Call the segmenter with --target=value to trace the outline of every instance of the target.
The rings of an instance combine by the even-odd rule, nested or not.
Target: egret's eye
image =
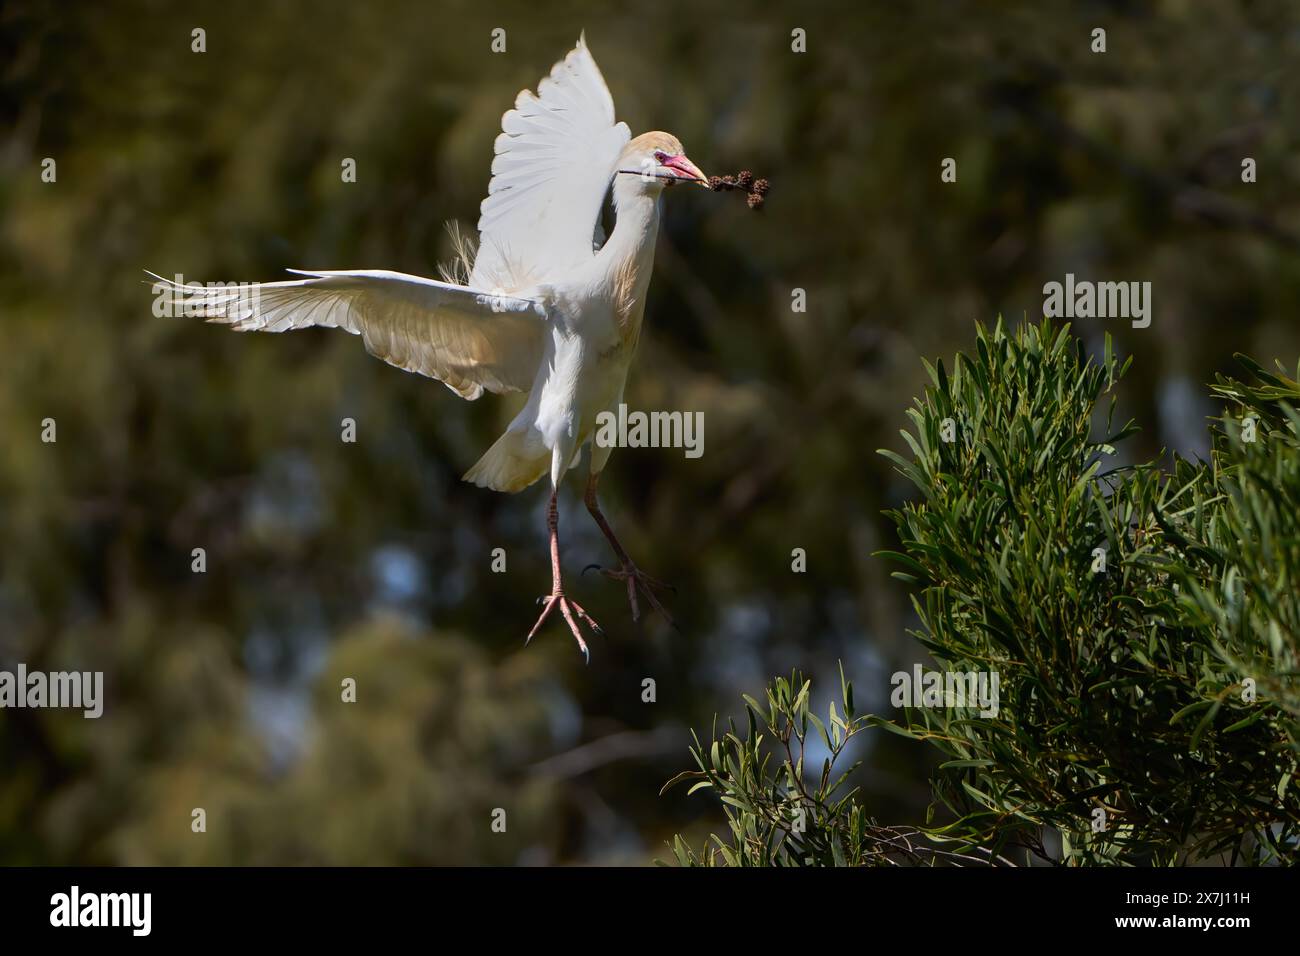
[[[660,150],[656,150],[653,155],[657,163],[662,163],[669,158],[665,152]]]

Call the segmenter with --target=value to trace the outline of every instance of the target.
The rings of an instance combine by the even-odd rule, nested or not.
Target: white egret
[[[579,624],[601,631],[590,615],[564,591],[559,556],[557,490],[566,472],[577,464],[602,412],[617,410],[637,346],[654,257],[662,192],[672,183],[710,184],[673,135],[654,131],[632,138],[626,123],[616,122],[613,100],[583,37],[541,82],[536,94],[524,89],[502,120],[502,132],[496,139],[487,198],[482,203],[476,256],[466,257],[463,284],[380,270],[318,272],[291,270],[301,278],[238,289],[171,283],[156,276],[171,304],[240,330],[278,332],[315,326],[338,327],[359,335],[368,351],[395,366],[439,380],[465,399],[475,400],[484,392],[527,391],[527,402],[500,437],[463,478],[499,492],[519,492],[549,474],[551,492],[546,513],[552,568],[552,584],[528,641],[558,607],[584,655],[590,655]],[[584,502],[618,557],[619,568],[603,572],[625,584],[634,620],[639,617],[638,594],[668,617],[654,591],[665,586],[642,572],[624,550],[598,506],[597,485],[612,449],[593,442]],[[606,240],[600,224],[602,206],[611,193],[616,224]]]

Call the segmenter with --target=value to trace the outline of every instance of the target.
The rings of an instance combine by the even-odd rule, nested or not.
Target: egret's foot
[[[624,563],[619,570],[608,569],[597,565],[589,565],[585,570],[595,569],[608,578],[625,583],[633,621],[639,621],[640,611],[638,597],[638,592],[645,598],[652,608],[662,616],[671,627],[678,628],[672,616],[664,607],[655,593],[655,589],[676,593],[676,588],[643,572],[629,561]]]
[[[581,651],[589,663],[589,649],[580,632],[578,622],[580,621],[590,627],[593,633],[599,636],[603,635],[603,630],[591,616],[575,601],[566,597],[562,591],[556,589],[552,594],[539,598],[537,603],[544,606],[541,614],[527,636],[525,643],[529,643],[545,622],[555,607],[559,607],[567,624]]]

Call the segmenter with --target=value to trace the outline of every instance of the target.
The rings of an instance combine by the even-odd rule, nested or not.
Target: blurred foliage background
[[[890,672],[923,660],[904,588],[871,552],[894,544],[885,510],[909,493],[875,448],[894,447],[928,357],[970,345],[975,320],[1038,318],[1045,284],[1065,277],[1153,282],[1153,325],[1083,319],[1074,328],[1099,350],[1106,330],[1134,361],[1119,412],[1147,425],[1132,454],[1205,454],[1211,404],[1203,387],[1239,351],[1292,364],[1300,349],[1293,304],[1300,300],[1300,12],[1286,2],[1005,3],[724,5],[676,0],[618,10],[579,3],[67,3],[8,0],[0,19],[0,668],[103,670],[107,705],[98,722],[53,709],[0,712],[0,861],[7,863],[642,863],[666,857],[673,832],[706,832],[717,812],[707,796],[659,786],[688,763],[689,732],[795,666],[832,689],[840,658],[865,710],[885,710]],[[452,251],[444,223],[475,224],[500,116],[584,31],[629,126],[674,131],[709,174],[751,168],[774,183],[761,215],[725,195],[669,194],[630,405],[705,412],[704,457],[657,449],[620,450],[601,483],[610,520],[644,569],[675,583],[680,635],[655,618],[635,629],[619,586],[579,570],[612,558],[572,487],[561,505],[562,556],[571,591],[607,628],[587,667],[559,625],[521,646],[548,580],[541,487],[507,498],[458,482],[515,411],[517,398],[465,404],[441,386],[383,365],[340,332],[244,337],[194,320],[154,318],[142,268],[199,281],[277,279],[285,268],[388,268],[432,276]],[[901,738],[862,735],[860,783],[873,814],[888,822],[921,822],[932,756]],[[358,702],[340,703],[342,678],[358,680]],[[492,28],[507,29],[507,53],[490,52]],[[340,443],[342,418],[358,422],[358,442]],[[791,573],[791,549],[807,549],[807,573]],[[958,160],[957,183],[939,181],[944,157]],[[1241,182],[1242,158],[1258,161],[1258,183]],[[792,28],[807,30],[807,53],[790,52]],[[192,808],[208,811],[207,833],[191,833]],[[791,289],[807,289],[807,313],[791,312]],[[191,573],[193,548],[207,549],[207,573]],[[343,158],[357,160],[357,183],[340,182]],[[42,419],[57,420],[57,444],[41,442]],[[495,547],[507,549],[508,573],[490,571]],[[1096,26],[1107,29],[1107,53],[1089,50]],[[190,52],[194,27],[206,29],[207,53]],[[41,182],[43,158],[57,160],[57,183]],[[489,828],[496,807],[508,810],[506,833]]]

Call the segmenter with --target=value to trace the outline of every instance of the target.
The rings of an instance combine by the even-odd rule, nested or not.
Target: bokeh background
[[[742,712],[740,695],[797,666],[834,688],[840,659],[866,708],[885,708],[889,673],[921,660],[905,589],[872,552],[893,543],[882,512],[908,493],[875,448],[893,447],[928,358],[971,345],[975,320],[1038,318],[1045,283],[1065,276],[1154,283],[1153,325],[1085,319],[1074,327],[1095,350],[1107,331],[1135,362],[1120,411],[1145,426],[1130,455],[1205,451],[1206,382],[1238,352],[1296,362],[1300,292],[1300,12],[1291,2],[977,3],[775,5],[510,3],[5,2],[0,25],[0,668],[103,670],[105,716],[46,710],[0,711],[0,863],[428,864],[650,863],[678,830],[696,842],[722,819],[710,796],[658,789],[689,761],[690,730]],[[571,591],[607,628],[586,666],[558,623],[522,647],[548,579],[541,486],[510,498],[458,482],[517,408],[517,397],[464,403],[440,385],[385,366],[340,332],[245,337],[192,319],[155,319],[141,269],[203,281],[277,279],[285,268],[387,268],[429,275],[452,254],[444,223],[475,224],[501,113],[571,47],[582,29],[632,130],[670,129],[708,173],[750,168],[774,182],[761,215],[728,194],[669,193],[639,360],[627,393],[632,407],[704,411],[705,455],[650,449],[617,451],[602,483],[608,516],[642,567],[675,583],[679,634],[654,617],[634,628],[619,586],[578,570],[612,558],[580,503],[577,476],[562,503],[563,559]],[[921,823],[928,800],[926,751],[892,735],[867,740],[857,780],[882,823]],[[358,680],[358,702],[340,703],[342,678]],[[1241,183],[1242,157],[1258,161],[1258,183]],[[942,158],[957,159],[958,182],[940,182]],[[358,422],[358,442],[340,443],[342,418]],[[357,160],[358,182],[340,182],[342,158]],[[492,28],[507,30],[507,53],[490,52]],[[807,30],[807,53],[790,52],[792,28]],[[192,28],[207,30],[207,53],[191,53]],[[207,833],[191,833],[192,808],[207,810]],[[791,573],[791,549],[806,549],[807,573]],[[40,181],[43,158],[57,159],[57,183]],[[1108,30],[1105,55],[1089,50],[1096,26]],[[194,547],[207,549],[207,573],[191,573]],[[40,441],[44,418],[57,420],[57,444]],[[807,290],[807,312],[791,312],[792,289]],[[496,807],[508,810],[504,835],[488,826]],[[507,573],[490,570],[495,547],[507,550]]]

